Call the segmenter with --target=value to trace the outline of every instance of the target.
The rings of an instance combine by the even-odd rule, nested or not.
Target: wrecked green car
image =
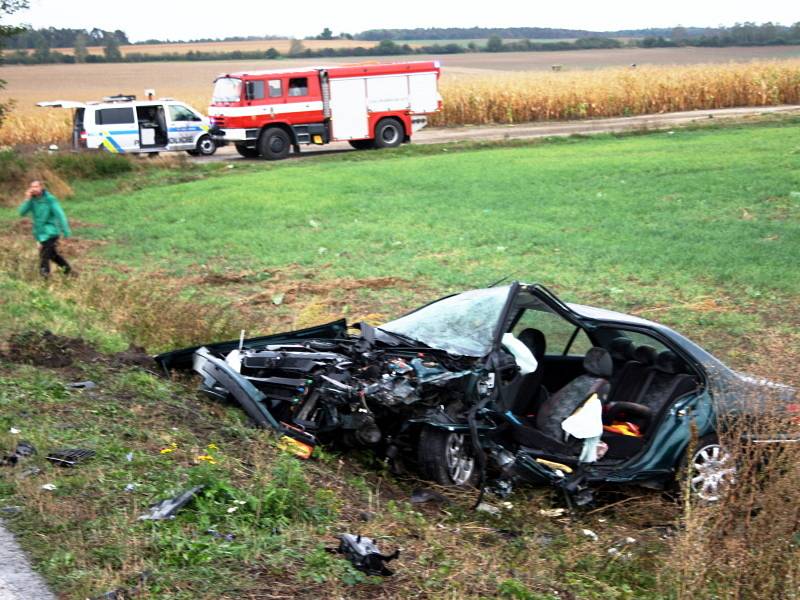
[[[561,301],[544,286],[516,283],[447,296],[377,328],[363,322],[350,326],[343,320],[302,330],[183,349],[155,357],[164,371],[193,369],[203,377],[202,390],[215,399],[234,399],[258,425],[276,430],[284,447],[308,458],[319,443],[372,449],[398,469],[411,469],[443,485],[489,487],[502,495],[518,482],[555,484],[578,504],[590,501],[592,488],[604,483],[638,483],[652,487],[667,486],[684,464],[691,469],[691,488],[701,499],[713,501],[736,476],[735,462],[716,436],[720,414],[754,417],[769,409],[767,399],[789,414],[788,423],[796,423],[800,411],[793,388],[740,375],[671,328],[633,316]],[[800,441],[800,435],[788,432],[752,443],[786,443]]]

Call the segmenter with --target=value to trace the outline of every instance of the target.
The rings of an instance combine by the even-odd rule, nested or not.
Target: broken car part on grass
[[[341,554],[352,563],[355,568],[370,575],[391,576],[394,572],[387,568],[387,563],[398,558],[400,554],[399,548],[390,554],[382,554],[373,539],[363,536],[346,533],[339,536],[340,545],[334,549],[327,549],[331,552]]]
[[[476,485],[505,497],[516,482],[551,483],[565,491],[567,498],[579,504],[591,501],[591,489],[598,484],[640,482],[652,487],[669,485],[682,465],[695,432],[701,456],[712,456],[721,445],[715,430],[719,413],[759,418],[774,399],[781,408],[797,407],[792,388],[756,381],[733,371],[696,344],[664,325],[626,314],[561,301],[544,286],[517,283],[470,291],[441,299],[377,328],[364,323],[350,326],[343,320],[297,331],[176,350],[155,357],[164,371],[193,369],[203,377],[202,391],[218,400],[234,399],[258,425],[276,430],[282,446],[306,458],[318,443],[371,449],[399,469],[407,467],[442,485]],[[692,488],[701,498],[714,499],[727,478],[700,465],[692,473]],[[794,432],[749,441],[778,443],[800,439]]]

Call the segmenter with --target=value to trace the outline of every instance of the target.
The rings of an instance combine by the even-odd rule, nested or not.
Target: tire
[[[403,141],[405,134],[403,125],[399,120],[392,118],[385,118],[378,122],[375,131],[374,147],[379,148],[391,148],[398,147]]]
[[[425,427],[420,434],[418,450],[418,458],[421,472],[424,477],[446,486],[472,487],[476,486],[479,480],[479,468],[471,448],[471,443],[468,434],[452,432],[431,427]]]
[[[270,160],[278,160],[285,159],[289,154],[292,146],[292,142],[289,135],[284,129],[277,127],[270,127],[262,132],[257,145],[260,155],[263,159]]]
[[[159,156],[159,152],[148,152],[147,154],[148,158],[155,158]]]
[[[204,135],[199,138],[197,142],[195,151],[197,155],[206,156],[211,156],[216,152],[217,146],[215,142],[212,137],[208,135]]]
[[[237,153],[241,156],[245,158],[257,158],[259,155],[258,149],[253,146],[248,146],[244,144],[240,143],[236,143],[235,146]]]
[[[736,466],[733,456],[720,443],[716,434],[710,434],[700,439],[688,462],[684,466],[683,473],[684,477],[688,477],[692,495],[701,501],[709,503],[717,502],[736,480]]]
[[[354,149],[359,150],[365,150],[375,148],[373,139],[365,139],[361,140],[352,140],[348,142]]]

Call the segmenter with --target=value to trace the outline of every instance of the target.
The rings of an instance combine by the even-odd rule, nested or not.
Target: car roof
[[[635,325],[644,325],[650,327],[661,328],[665,327],[658,323],[633,315],[596,307],[573,303],[566,303],[569,308],[579,315],[585,317],[593,319],[612,321]]]

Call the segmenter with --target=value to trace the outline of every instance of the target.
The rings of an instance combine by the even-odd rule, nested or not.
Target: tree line
[[[583,36],[570,40],[539,41],[527,38],[504,39],[500,34],[490,35],[484,44],[473,41],[438,43],[412,46],[399,40],[382,38],[377,45],[368,47],[358,46],[342,48],[306,48],[300,40],[293,40],[287,53],[281,53],[273,47],[266,50],[235,50],[229,51],[195,50],[154,54],[137,52],[131,48],[123,55],[119,45],[129,43],[123,31],[86,30],[70,29],[25,30],[9,38],[6,45],[14,50],[5,54],[5,62],[13,64],[131,62],[235,60],[258,60],[263,59],[388,56],[423,54],[455,54],[471,52],[529,52],[618,48],[625,47],[735,46],[800,44],[800,21],[791,26],[745,23],[726,28],[705,29],[677,27],[667,30],[633,30],[621,33],[649,32],[654,34],[668,31],[667,35],[650,35],[625,41],[604,35]],[[426,30],[429,35],[459,32],[478,35],[492,30],[483,28],[461,29],[444,28],[423,30],[374,30],[396,35],[416,35]],[[579,31],[532,28],[511,28],[498,31],[516,34],[548,32],[573,33]],[[325,40],[359,38],[367,33],[333,35],[328,27],[321,34],[310,39]],[[58,52],[54,47],[64,48],[67,39],[72,39],[73,53]],[[89,53],[89,47],[103,47],[103,54]]]

